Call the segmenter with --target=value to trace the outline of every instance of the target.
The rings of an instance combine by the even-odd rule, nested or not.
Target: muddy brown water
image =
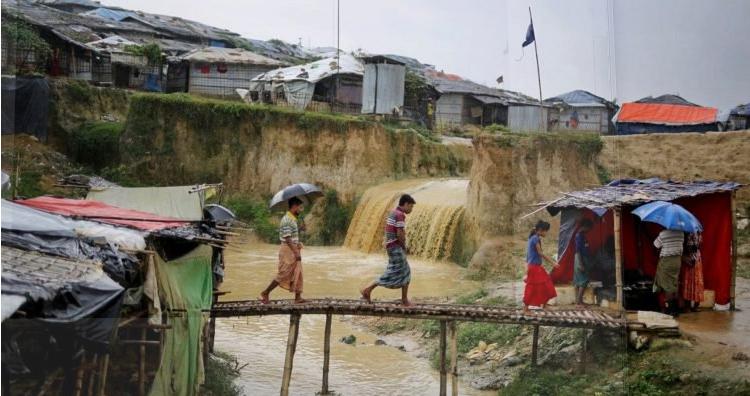
[[[401,342],[383,346],[376,346],[377,335],[356,327],[341,317],[333,316],[330,374],[330,388],[342,395],[436,395],[439,389],[439,373],[431,368],[429,361],[410,352],[419,347],[415,343]],[[223,319],[217,320],[216,349],[236,355],[241,362],[249,364],[241,370],[241,377],[236,381],[244,387],[246,395],[273,395],[279,392],[283,367],[289,320],[288,315]],[[335,247],[307,247],[303,250],[305,297],[356,298],[360,288],[380,274],[385,267],[386,259],[385,254],[371,254]],[[240,245],[241,252],[227,252],[226,279],[221,289],[231,291],[223,300],[256,299],[259,293],[273,277],[277,260],[277,245],[253,244]],[[313,395],[320,390],[322,374],[324,317],[320,315],[303,315],[291,382],[291,395]],[[461,267],[449,262],[409,258],[412,269],[412,286],[409,293],[413,298],[450,296],[474,290],[479,284],[464,279]],[[384,300],[397,300],[401,291],[377,288],[372,298]],[[488,395],[496,392],[481,392],[461,383],[461,395]],[[343,344],[338,341],[351,333],[357,337],[356,345]],[[291,298],[288,292],[278,289],[271,294],[272,299]],[[402,343],[407,348],[406,352],[397,349]]]

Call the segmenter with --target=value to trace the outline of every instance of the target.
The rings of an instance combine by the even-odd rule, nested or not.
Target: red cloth
[[[683,299],[695,302],[702,302],[704,298],[703,266],[700,258],[698,258],[693,266],[683,264],[680,273],[680,277],[679,292]]]
[[[716,122],[717,109],[705,107],[668,104],[644,103],[633,103],[623,103],[617,118],[617,122],[646,123],[676,125],[708,124]]]
[[[183,226],[189,224],[187,222],[172,218],[165,217],[145,212],[121,208],[105,204],[99,201],[56,198],[45,196],[31,199],[14,201],[16,203],[47,212],[72,217],[79,217],[105,223],[126,226],[146,231],[155,231],[163,229]]]
[[[549,300],[557,296],[551,277],[541,265],[537,265],[527,264],[526,286],[525,287],[523,301],[525,305],[540,306],[548,303]]]
[[[589,251],[594,252],[598,251],[602,245],[606,244],[607,239],[613,235],[613,215],[610,210],[600,219],[593,211],[586,209],[582,217],[592,220],[593,225],[591,229],[586,235],[589,245]],[[558,258],[559,266],[551,271],[550,275],[554,282],[558,284],[571,282],[573,277],[575,250],[575,238],[571,238],[568,246],[565,250],[563,256]],[[577,226],[572,235],[576,235],[579,230]]]

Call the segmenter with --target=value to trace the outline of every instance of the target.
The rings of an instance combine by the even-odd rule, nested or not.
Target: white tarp
[[[337,57],[332,57],[316,61],[311,63],[274,70],[264,73],[254,78],[253,81],[286,81],[303,80],[311,83],[315,83],[328,77],[338,74],[351,74],[363,76],[364,72],[364,67],[361,61],[350,55],[341,53],[340,58],[340,64],[337,69]]]
[[[191,192],[195,186],[173,186],[171,187],[147,187],[137,188],[117,187],[98,190],[90,190],[86,198],[122,208],[136,210],[187,221],[202,221],[202,201],[200,193]]]

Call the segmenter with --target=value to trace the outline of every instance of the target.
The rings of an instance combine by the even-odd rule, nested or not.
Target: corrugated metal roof
[[[576,90],[543,100],[548,103],[560,103],[574,107],[599,107],[616,108],[615,104],[603,98],[584,90]]]
[[[636,103],[643,103],[664,104],[668,104],[690,106],[700,106],[696,104],[691,102],[690,102],[678,95],[670,94],[666,94],[655,97],[651,96],[642,98],[636,101]]]
[[[609,208],[621,206],[633,206],[655,201],[672,201],[679,198],[722,192],[728,192],[736,190],[742,187],[740,183],[732,182],[700,181],[686,182],[666,181],[656,178],[643,180],[623,179],[614,181],[607,185],[597,188],[565,193],[548,205],[547,209],[553,215],[563,208],[572,207],[589,209],[600,212]]]
[[[263,56],[250,51],[234,48],[206,47],[194,50],[184,55],[181,59],[194,62],[205,62],[212,63],[221,62],[239,64],[252,64],[259,65],[282,66],[289,65],[287,63]]]

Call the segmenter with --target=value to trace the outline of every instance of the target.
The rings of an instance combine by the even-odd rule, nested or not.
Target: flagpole
[[[543,119],[543,105],[542,92],[538,54],[537,44],[538,38],[533,23],[533,19],[531,10],[531,6],[529,6],[530,23],[531,23],[534,34],[534,43],[535,55],[537,71],[539,92],[540,116],[540,124],[542,131],[546,131],[546,124]]]

